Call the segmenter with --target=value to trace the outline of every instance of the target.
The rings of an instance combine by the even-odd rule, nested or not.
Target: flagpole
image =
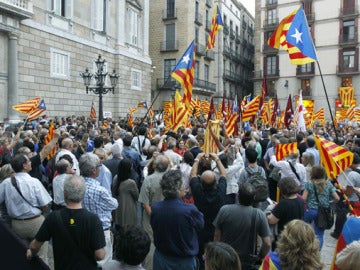
[[[338,135],[336,131],[337,131],[335,126],[334,121],[333,115],[331,110],[331,106],[329,100],[326,88],[323,77],[319,62],[320,61],[316,61],[317,63],[318,68],[319,70],[322,83],[326,97],[327,102],[330,113],[331,118],[333,127],[335,132],[336,138],[338,141]]]

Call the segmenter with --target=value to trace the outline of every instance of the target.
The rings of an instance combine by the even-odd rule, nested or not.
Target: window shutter
[[[73,16],[72,12],[73,10],[73,0],[65,0],[65,7],[64,5],[65,11],[65,17],[68,18],[72,18]]]
[[[355,55],[354,66],[355,64],[354,69],[356,71],[360,70],[359,69],[359,48],[356,48],[355,51]]]

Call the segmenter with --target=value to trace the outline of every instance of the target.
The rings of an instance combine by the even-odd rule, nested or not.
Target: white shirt
[[[151,145],[150,140],[145,137],[146,136],[140,135],[135,137],[132,140],[131,147],[135,149],[141,156],[142,160],[146,160],[146,155],[143,155],[142,152],[142,148],[145,147],[149,147]],[[145,143],[143,145],[143,142],[145,139]]]
[[[77,159],[74,154],[70,151],[66,149],[62,149],[56,156],[55,162],[56,164],[63,155],[68,154],[72,159],[73,164],[72,169],[75,170],[76,174],[76,175],[80,175],[80,173],[79,164]]]
[[[32,177],[27,173],[21,172],[16,174],[17,185],[22,194],[28,202],[24,200],[12,184],[10,178],[5,179],[0,185],[0,203],[5,201],[8,213],[10,217],[20,219],[24,219],[33,217],[37,215],[41,214],[41,210],[36,207],[42,207],[48,205],[52,200],[50,196],[44,187],[38,179]]]
[[[288,177],[290,177],[296,181],[303,191],[306,181],[307,183],[306,170],[306,169],[303,164],[296,162],[294,166],[294,168],[300,179],[300,181],[297,177],[292,170],[290,165],[288,161],[283,160],[277,161],[275,155],[272,155],[270,159],[270,163],[269,164],[280,169],[281,174],[281,178]]]
[[[56,203],[58,205],[66,206],[64,199],[64,183],[68,176],[71,176],[71,174],[67,174],[63,173],[65,174],[60,174],[56,176],[53,180],[53,187],[54,203]]]

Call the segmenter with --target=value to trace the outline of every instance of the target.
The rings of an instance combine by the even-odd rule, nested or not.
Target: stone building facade
[[[94,62],[100,54],[106,61],[105,68],[110,74],[114,69],[120,76],[113,95],[109,93],[103,97],[103,107],[105,112],[110,112],[114,119],[127,115],[129,107],[136,107],[139,101],[150,101],[151,61],[149,54],[149,0],[32,0],[0,0],[0,120],[7,119],[16,121],[25,117],[12,109],[12,105],[37,97],[43,98],[47,108],[46,114],[51,117],[73,115],[89,115],[92,99],[98,108],[98,97],[92,93],[87,94],[80,74],[87,66],[92,74],[96,71]],[[111,85],[108,78],[105,85]]]

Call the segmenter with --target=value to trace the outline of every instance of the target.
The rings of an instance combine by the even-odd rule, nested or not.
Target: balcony
[[[242,40],[242,46],[245,47],[247,46],[248,42],[245,38]]]
[[[242,20],[242,28],[245,29],[246,29],[247,25],[247,22],[244,20]]]
[[[234,82],[240,82],[241,80],[241,78],[239,74],[233,71],[229,70],[224,70],[223,76],[223,80],[224,79]]]
[[[32,17],[33,13],[33,4],[31,0],[0,0],[0,13],[7,13],[12,15],[15,17],[22,19],[28,19]]]
[[[355,67],[348,67],[340,65],[337,66],[336,74],[339,76],[345,76],[359,74],[359,68],[357,62],[354,66]]]
[[[315,73],[315,67],[314,63],[312,63],[305,65],[297,66],[296,71],[296,76],[299,77],[305,77],[310,78],[308,77],[313,77]]]
[[[358,8],[356,7],[352,7],[348,6],[350,7],[342,7],[340,10],[340,17],[355,17],[359,15]]]
[[[167,9],[163,10],[163,21],[175,19],[177,19],[177,9]]]
[[[279,19],[277,18],[273,18],[275,19],[268,19],[263,21],[263,27],[267,30],[269,30],[273,28],[275,29],[278,25],[279,23]]]
[[[195,20],[194,22],[198,25],[200,26],[203,25],[203,18],[202,14],[198,13],[196,13],[195,16]]]
[[[163,52],[167,52],[178,51],[179,47],[178,49],[178,40],[174,40],[170,41],[164,41],[160,42],[160,51]]]
[[[205,45],[199,43],[195,43],[196,51],[196,55],[199,56],[204,56],[206,53],[206,49]]]
[[[205,29],[208,33],[211,29],[211,20],[206,20],[205,25]]]
[[[357,37],[358,36],[357,31],[354,35],[354,37],[349,37],[348,35],[344,35],[344,34],[339,35],[339,45],[342,46],[356,46],[357,42],[358,42]]]
[[[255,46],[249,42],[248,41],[247,48],[249,51],[249,52],[254,53],[255,51]]]
[[[241,39],[239,34],[236,34],[235,41],[238,45],[239,44],[241,43]]]
[[[230,37],[231,39],[235,39],[236,35],[234,30],[232,29],[230,29]]]
[[[223,26],[223,33],[224,35],[228,35],[229,33],[229,26],[225,24]]]
[[[252,27],[249,26],[247,29],[248,35],[249,33],[252,37],[254,35],[254,31]]]
[[[277,5],[277,0],[266,0],[266,7],[269,7]]]
[[[192,89],[199,92],[216,92],[216,84],[208,81],[196,79],[194,79],[194,82],[193,87],[196,88],[202,88],[200,89]]]
[[[175,79],[171,78],[167,79],[161,78],[157,78],[157,89],[160,90],[171,90],[175,91],[176,89],[181,87],[180,85]]]
[[[211,60],[209,61],[215,60],[215,54],[213,50],[207,50],[205,53],[204,58],[207,60]]]
[[[213,4],[213,0],[206,0],[206,6],[210,8],[211,8]]]

